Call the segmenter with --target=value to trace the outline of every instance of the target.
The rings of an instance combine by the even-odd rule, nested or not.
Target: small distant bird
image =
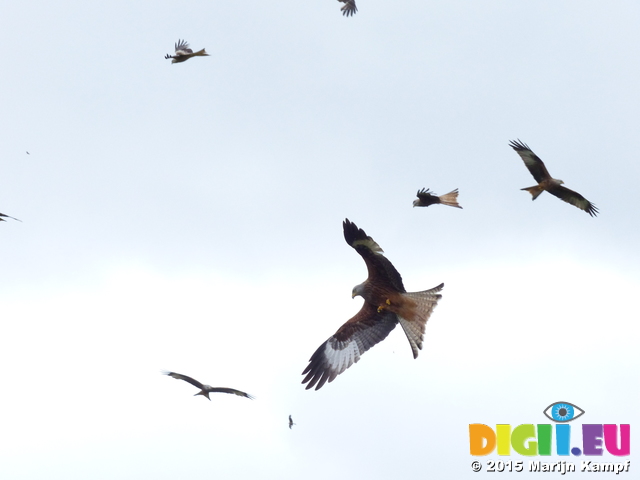
[[[293,416],[289,415],[289,428],[292,429],[292,425],[297,425],[293,422],[292,417]]]
[[[202,390],[193,396],[202,395],[206,397],[206,398],[210,400],[209,393],[214,392],[219,392],[224,393],[233,394],[251,399],[254,399],[254,397],[244,392],[237,390],[229,388],[223,387],[212,387],[208,385],[203,384],[194,379],[190,377],[173,372],[161,372],[164,374],[173,377],[173,378],[185,381],[195,386]]]
[[[346,4],[342,7],[341,8],[342,13],[343,11],[343,16],[353,16],[357,11],[356,3],[355,0],[338,0],[338,1]]]
[[[179,40],[175,45],[175,55],[166,54],[165,59],[173,58],[171,63],[178,63],[183,62],[194,56],[209,56],[204,49],[194,53],[189,47],[189,44],[184,40]]]
[[[345,218],[343,225],[344,237],[347,243],[361,255],[366,264],[368,272],[367,280],[353,288],[351,297],[360,296],[364,297],[364,303],[360,311],[343,325],[315,351],[302,375],[306,375],[302,382],[307,383],[306,390],[315,387],[317,391],[327,382],[331,382],[354,363],[359,361],[361,355],[376,344],[385,339],[398,323],[402,326],[412,349],[414,359],[422,347],[426,323],[441,297],[440,292],[445,284],[424,291],[414,292],[406,292],[399,273],[385,256],[379,245],[361,229]]]
[[[0,213],[0,222],[3,221],[7,221],[4,218],[9,218],[16,220],[21,222],[22,221],[18,219],[4,214]],[[5,217],[3,218],[1,217]]]
[[[29,155],[31,154],[27,151],[25,152]]]
[[[578,193],[560,185],[565,183],[561,180],[552,178],[542,160],[524,143],[519,140],[517,141],[510,141],[510,145],[519,155],[534,178],[538,183],[538,185],[520,189],[530,192],[533,201],[544,191],[546,191],[562,200],[583,210],[593,217],[597,215],[598,211],[595,205]]]
[[[418,199],[413,201],[413,207],[426,207],[435,204],[441,204],[459,208],[463,208],[457,203],[458,189],[455,190],[443,195],[439,196],[427,189],[423,188],[416,193]]]

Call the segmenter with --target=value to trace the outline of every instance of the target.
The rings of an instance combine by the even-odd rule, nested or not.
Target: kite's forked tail
[[[417,358],[419,351],[422,347],[424,333],[426,324],[435,307],[442,296],[438,293],[443,289],[444,284],[441,284],[429,290],[418,292],[409,292],[400,294],[404,297],[411,299],[415,305],[408,314],[405,319],[402,315],[398,314],[398,319],[408,339],[411,346],[414,358]]]
[[[203,49],[197,52],[193,53],[193,56],[208,56],[210,55],[206,53],[205,49]]]
[[[528,191],[532,196],[532,200],[534,200],[545,190],[539,185],[535,185],[537,186],[523,188],[520,190]]]
[[[459,193],[457,188],[455,190],[443,195],[439,196],[440,202],[442,204],[458,208],[463,208],[458,204],[457,199]]]

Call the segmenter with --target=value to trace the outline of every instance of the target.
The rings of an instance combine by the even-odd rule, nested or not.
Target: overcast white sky
[[[577,423],[632,423],[632,436],[640,418],[637,294],[640,287],[640,241],[638,133],[640,129],[640,4],[636,1],[407,1],[358,0],[359,13],[345,19],[336,0],[215,2],[49,2],[24,0],[0,6],[0,37],[4,46],[0,93],[0,212],[20,219],[0,223],[0,362],[0,478],[24,480],[229,478],[300,479],[476,478],[469,465],[468,423],[549,423],[542,412],[552,401],[570,401],[587,412]],[[341,221],[350,218],[380,244],[412,292],[445,283],[442,300],[427,325],[424,348],[416,361],[400,327],[333,382],[318,391],[305,391],[300,375],[313,351],[360,308],[362,300],[350,298],[352,287],[366,279],[366,265],[344,241]],[[522,189],[535,182],[507,141],[519,138],[545,161],[551,174],[598,205],[597,219],[545,193],[534,202]],[[234,387],[257,396],[254,401],[218,393],[208,403],[191,385],[160,375],[162,368],[186,374],[212,385]],[[459,187],[462,210],[439,206],[412,209],[415,192],[424,186],[442,194]],[[180,37],[212,56],[173,65],[163,58]],[[500,477],[547,477],[528,472]],[[298,425],[287,429],[289,413]]]

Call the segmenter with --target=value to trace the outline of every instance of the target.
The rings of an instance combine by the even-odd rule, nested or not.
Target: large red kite
[[[169,376],[173,378],[185,381],[193,385],[201,390],[193,396],[202,395],[206,397],[206,398],[210,400],[209,393],[214,392],[218,392],[222,393],[233,394],[251,399],[255,398],[254,397],[244,392],[235,389],[224,387],[212,387],[208,385],[200,383],[200,382],[188,376],[173,372],[166,371],[162,373]]]
[[[530,192],[533,201],[545,190],[558,198],[583,210],[592,216],[597,216],[598,210],[595,205],[578,193],[565,187],[561,186],[564,182],[561,180],[552,178],[542,160],[525,144],[519,141],[510,141],[510,145],[519,155],[534,178],[538,183],[538,185],[520,189]]]
[[[343,11],[343,16],[353,16],[357,11],[356,3],[355,0],[338,0],[338,1],[346,4],[342,7],[341,8],[342,13]]]
[[[343,223],[344,236],[347,243],[361,255],[367,265],[368,277],[366,281],[352,289],[352,298],[358,295],[364,297],[364,303],[360,311],[337,330],[335,334],[322,344],[311,357],[308,365],[301,375],[306,375],[302,383],[307,383],[306,390],[315,387],[318,391],[327,381],[332,382],[337,376],[359,360],[361,355],[373,346],[386,338],[399,322],[402,326],[410,344],[415,358],[422,347],[425,325],[441,296],[438,292],[442,290],[444,283],[429,290],[411,293],[406,292],[400,275],[375,241],[353,223],[346,219]]]
[[[441,204],[459,208],[463,208],[457,203],[458,189],[455,190],[443,195],[439,196],[427,189],[423,188],[416,193],[418,199],[413,201],[413,207],[426,207],[435,204]]]
[[[178,63],[183,62],[195,56],[209,56],[204,49],[194,53],[192,49],[189,48],[189,44],[184,40],[179,40],[175,45],[175,55],[166,54],[165,59],[173,58],[171,63]]]

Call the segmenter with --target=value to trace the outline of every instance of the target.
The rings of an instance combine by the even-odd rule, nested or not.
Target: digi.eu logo
[[[614,456],[630,456],[630,424],[581,424],[582,442],[577,442],[580,446],[571,447],[572,429],[568,423],[583,415],[586,412],[576,405],[569,402],[555,402],[543,410],[544,415],[557,424],[523,424],[513,427],[509,424],[498,424],[493,428],[484,424],[469,424],[470,454],[476,456],[490,455],[497,447],[497,454],[503,456],[511,455],[512,448],[516,453],[525,456],[549,456],[553,454],[555,442],[555,454],[561,456],[601,456],[605,451]]]

